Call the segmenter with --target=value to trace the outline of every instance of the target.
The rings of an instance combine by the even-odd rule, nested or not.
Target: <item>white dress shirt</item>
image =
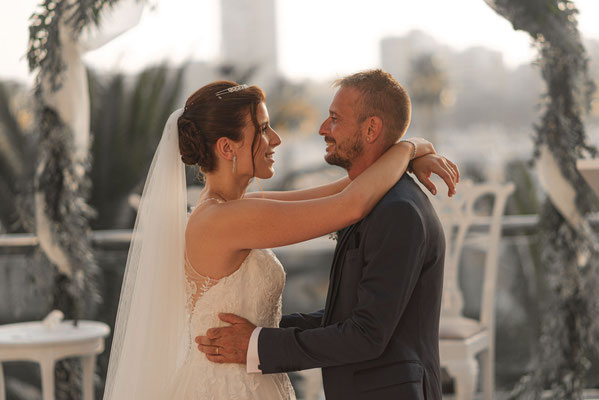
[[[256,327],[252,333],[248,346],[247,356],[246,361],[246,369],[247,373],[262,373],[259,367],[260,363],[258,351],[258,338],[262,327]]]

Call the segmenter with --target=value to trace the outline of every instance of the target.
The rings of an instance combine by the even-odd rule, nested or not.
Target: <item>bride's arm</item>
[[[331,196],[340,192],[346,188],[351,181],[347,176],[331,183],[311,188],[287,191],[275,191],[255,192],[247,193],[243,198],[260,198],[285,201],[297,201],[313,199]]]
[[[257,199],[259,198],[286,201],[294,201],[314,199],[330,196],[338,193],[345,189],[351,181],[347,176],[334,182],[316,187],[304,189],[288,191],[277,191],[255,192],[247,193],[244,198],[252,198]],[[412,162],[412,171],[414,175],[433,195],[437,195],[437,188],[430,178],[440,164],[447,164],[446,166],[452,169],[456,177],[456,182],[459,182],[459,171],[457,166],[445,157],[430,153],[417,158]]]
[[[334,195],[345,189],[351,181],[347,176],[331,183],[311,188],[287,191],[277,191],[255,192],[247,193],[243,198],[250,199],[267,199],[285,201],[297,201],[315,199]],[[431,174],[435,172],[437,164],[446,164],[446,167],[451,168],[457,177],[456,181],[459,182],[459,171],[456,165],[445,157],[436,154],[433,148],[431,153],[420,155],[412,162],[412,171],[417,179],[435,196],[437,192],[435,185],[430,179]],[[420,145],[422,139],[416,137],[414,140]]]
[[[407,167],[414,149],[412,144],[404,142],[394,145],[388,150],[374,163],[357,177],[342,191],[334,195],[316,199],[300,201],[283,201],[263,199],[243,199],[215,205],[205,209],[201,218],[196,218],[188,223],[188,238],[193,240],[198,232],[197,239],[208,240],[203,233],[210,232],[210,240],[232,251],[247,249],[276,247],[295,243],[318,237],[345,227],[365,217],[391,187],[400,179]],[[440,168],[434,171],[447,182],[451,192],[455,191],[455,176],[452,170]],[[428,154],[432,148],[427,149],[419,144],[417,155]]]

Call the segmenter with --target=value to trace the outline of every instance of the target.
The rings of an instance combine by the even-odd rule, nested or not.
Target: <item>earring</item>
[[[234,155],[233,158],[233,166],[232,170],[233,174],[235,173],[236,169],[236,155]]]
[[[366,138],[367,142],[370,142],[371,138],[370,140],[370,137],[368,137]]]

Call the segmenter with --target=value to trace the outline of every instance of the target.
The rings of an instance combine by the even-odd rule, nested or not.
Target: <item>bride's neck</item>
[[[205,175],[206,185],[202,193],[209,197],[218,196],[227,201],[236,200],[242,198],[250,182],[251,177],[237,176],[216,171]]]

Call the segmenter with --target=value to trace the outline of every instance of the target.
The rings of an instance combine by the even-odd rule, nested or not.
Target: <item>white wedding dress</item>
[[[229,400],[234,399],[285,400],[296,399],[287,374],[247,374],[245,365],[212,363],[197,349],[194,338],[199,335],[205,335],[208,328],[228,325],[217,318],[220,312],[234,313],[261,327],[278,327],[281,317],[282,290],[285,284],[285,272],[271,250],[251,250],[239,269],[229,276],[216,281],[197,279],[185,256],[185,232],[188,219],[185,171],[179,150],[177,121],[184,111],[180,108],[170,115],[166,123],[160,143],[152,161],[141,199],[129,249],[115,326],[103,400]]]
[[[285,283],[285,273],[280,263],[271,250],[253,249],[248,255],[239,268],[234,273],[217,281],[206,282],[193,279],[193,273],[187,273],[187,289],[190,332],[188,354],[174,380],[169,398],[178,400],[223,399],[249,399],[264,400],[295,399],[295,395],[287,374],[247,374],[245,365],[212,363],[197,348],[194,340],[195,336],[206,334],[207,329],[227,325],[218,318],[218,314],[222,312],[235,314],[244,317],[257,326],[268,327],[278,327],[282,315],[281,310],[282,293]],[[189,271],[189,262],[187,261],[186,271]]]

